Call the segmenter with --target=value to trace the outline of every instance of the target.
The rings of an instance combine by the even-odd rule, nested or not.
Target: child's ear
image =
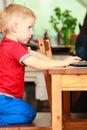
[[[15,32],[17,31],[17,23],[13,23],[11,27],[12,31]]]

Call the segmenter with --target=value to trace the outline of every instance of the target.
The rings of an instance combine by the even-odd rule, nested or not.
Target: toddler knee
[[[24,120],[25,123],[30,123],[35,119],[36,115],[36,111],[32,106],[30,107],[29,105],[29,109],[24,113],[23,112]]]

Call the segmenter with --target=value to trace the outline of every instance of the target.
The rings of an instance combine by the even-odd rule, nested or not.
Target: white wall
[[[49,19],[53,12],[53,10],[55,7],[59,7],[64,11],[66,9],[67,9],[71,10],[71,14],[78,19],[78,23],[82,23],[81,24],[83,23],[84,16],[85,18],[86,8],[84,8],[81,4],[76,1],[78,0],[0,0],[0,9],[6,5],[10,3],[13,1],[15,3],[22,4],[32,9],[35,13],[37,18],[34,29],[34,34],[38,36],[42,36],[46,28],[48,30],[48,34],[50,35],[54,35],[55,36],[56,34],[52,27],[51,26],[50,22],[49,24]],[[79,28],[77,24],[76,33],[79,33]],[[4,3],[5,5],[3,5]]]
[[[83,20],[85,16],[86,10],[81,4],[76,1],[78,0],[14,0],[15,3],[20,3],[25,5],[35,11],[35,13],[37,17],[37,18],[34,31],[36,35],[43,35],[45,29],[46,29],[48,30],[48,34],[51,35],[56,35],[56,34],[53,29],[49,23],[49,18],[52,13],[54,8],[56,7],[60,7],[63,11],[66,9],[72,10],[71,11],[73,16],[77,18],[78,19],[78,23],[81,23],[82,25],[83,21]],[[76,33],[79,33],[79,29],[77,24]]]

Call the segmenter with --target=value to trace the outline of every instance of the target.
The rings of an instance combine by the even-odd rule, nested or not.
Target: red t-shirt
[[[24,87],[24,75],[25,65],[22,64],[22,62],[23,58],[24,58],[30,55],[28,51],[28,47],[27,47],[24,45],[17,42],[16,41],[5,38],[4,38],[0,44],[0,92],[7,94],[9,94],[13,96],[18,98],[22,98],[23,97]]]

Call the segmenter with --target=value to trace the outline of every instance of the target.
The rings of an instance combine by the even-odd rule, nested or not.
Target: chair
[[[50,58],[52,58],[52,53],[51,44],[49,39],[41,38],[38,39],[38,40],[40,51],[41,53],[49,57]],[[48,75],[48,71],[44,71],[44,75],[46,83],[46,87],[49,101],[50,109],[51,110],[52,109],[52,105],[51,92],[51,83],[50,85],[51,81],[51,78],[49,74]],[[63,93],[63,112],[67,114],[71,113],[70,112],[70,92],[66,92],[68,91],[64,92]]]
[[[39,38],[38,40],[40,52],[45,55],[49,57],[50,58],[52,58],[52,53],[50,44],[50,40],[49,39]],[[52,104],[51,95],[51,78],[49,74],[48,75],[48,71],[44,71],[44,75],[46,83],[46,87],[49,101],[50,109],[51,111],[51,104],[52,106],[51,102]]]

